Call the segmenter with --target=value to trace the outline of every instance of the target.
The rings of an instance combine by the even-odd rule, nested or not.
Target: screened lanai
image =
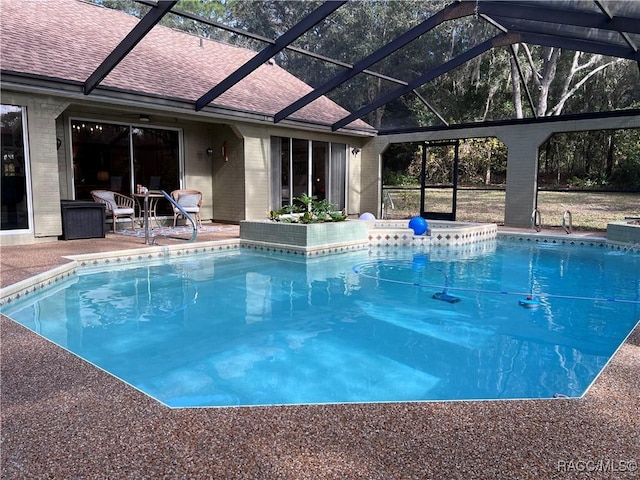
[[[77,6],[46,1],[46,19],[32,3],[7,2],[3,10],[4,19],[2,85],[5,99],[14,105],[29,104],[32,116],[38,110],[47,120],[30,122],[34,186],[57,167],[58,183],[49,194],[55,200],[88,192],[98,182],[83,181],[74,145],[82,125],[171,137],[170,168],[155,172],[152,160],[137,172],[135,148],[122,147],[127,156],[119,174],[131,192],[140,174],[146,183],[163,174],[163,188],[193,186],[206,191],[208,215],[213,219],[235,222],[264,215],[264,209],[291,200],[293,174],[277,186],[277,156],[303,142],[307,193],[332,191],[351,216],[367,212],[382,216],[384,159],[394,145],[419,145],[405,156],[416,156],[426,143],[494,136],[504,144],[505,191],[504,225],[527,227],[536,202],[540,145],[557,132],[636,129],[640,127],[639,2],[595,0],[501,1],[414,1],[248,2],[244,1],[204,2],[94,0]],[[23,192],[13,203],[23,205],[25,227],[29,216],[45,223],[33,230],[36,236],[55,236],[59,214],[56,201],[28,206],[30,181],[25,176]],[[339,171],[323,166],[317,176],[313,151],[321,146],[326,165],[339,158]],[[73,10],[88,12],[68,25],[66,34],[50,20],[71,15]],[[239,47],[228,57],[212,53],[213,45]],[[104,176],[103,164],[91,165],[89,177]],[[628,161],[610,175],[624,177]],[[235,198],[224,192],[232,184]],[[279,142],[287,148],[272,149]]]
[[[348,130],[354,120],[364,120],[374,127],[378,137],[363,146],[362,157],[375,166],[364,183],[371,185],[369,209],[381,216],[384,205],[380,166],[388,145],[405,142],[422,143],[429,141],[451,141],[491,134],[514,149],[508,160],[512,174],[507,173],[505,225],[527,227],[537,203],[538,148],[545,139],[557,131],[580,131],[592,128],[638,128],[640,81],[640,5],[636,2],[595,0],[501,1],[475,1],[450,2],[297,2],[262,2],[268,18],[284,20],[276,26],[247,18],[239,21],[232,15],[205,16],[183,10],[178,2],[136,2],[149,8],[137,32],[123,42],[83,86],[86,95],[99,87],[99,81],[144,32],[146,28],[166,15],[179,18],[179,22],[192,22],[197,33],[250,46],[258,52],[253,58],[197,99],[191,107],[196,111],[214,109],[222,94],[268,60],[278,62],[311,85],[313,90],[268,117],[275,124],[284,125],[294,120],[301,109],[325,94],[352,113],[324,127],[333,131]],[[624,64],[624,88],[612,87],[617,79],[589,81],[598,75],[604,76]],[[578,98],[600,95],[607,100],[596,105]],[[571,76],[562,83],[554,74],[556,69]],[[322,39],[340,34],[340,45]],[[455,219],[455,196],[452,213],[439,218]],[[480,76],[495,76],[493,81],[482,82]],[[485,90],[484,95],[472,95],[472,90]]]
[[[640,5],[636,2],[612,0],[457,1],[448,4],[439,1],[419,2],[332,1],[328,2],[256,2],[261,8],[276,11],[271,19],[287,16],[287,20],[279,25],[265,25],[234,19],[235,11],[214,15],[215,9],[208,18],[182,9],[179,1],[135,1],[141,21],[86,80],[81,88],[87,96],[100,87],[101,81],[163,17],[174,17],[170,24],[182,24],[184,28],[211,37],[252,45],[257,51],[255,56],[195,101],[192,107],[197,111],[213,107],[221,94],[267,61],[280,61],[284,64],[292,64],[295,73],[313,86],[314,90],[272,115],[274,123],[283,122],[315,99],[343,87],[356,79],[370,77],[386,86],[370,102],[357,105],[346,105],[351,114],[330,125],[332,130],[344,128],[355,119],[366,119],[367,115],[405,95],[412,96],[428,111],[431,124],[447,125],[460,122],[440,111],[432,93],[420,89],[457,68],[494,49],[508,49],[521,80],[527,107],[522,112],[523,116],[537,117],[546,114],[536,108],[515,50],[518,45],[529,45],[627,60],[640,69]],[[357,21],[363,9],[375,9],[380,28],[402,2],[409,5],[414,16],[401,18],[385,36],[368,42],[365,49],[356,48],[362,41],[357,35]],[[420,70],[405,73],[395,62],[406,48],[421,55]],[[337,29],[349,53],[314,41],[331,28]],[[427,42],[429,37],[450,35],[447,53],[435,51]],[[370,122],[381,132],[399,127],[392,119],[383,118],[383,122]],[[301,56],[320,68],[304,67],[311,73],[307,79],[301,72]],[[472,42],[462,36],[460,30],[470,27],[474,29]],[[257,33],[241,29],[243,23],[263,30]],[[629,108],[631,104],[613,105],[614,109]],[[107,5],[116,2],[95,1]],[[189,21],[198,27],[188,27]]]

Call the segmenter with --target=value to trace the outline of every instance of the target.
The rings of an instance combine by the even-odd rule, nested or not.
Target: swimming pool
[[[131,268],[115,268],[96,273],[83,273],[3,308],[2,313],[171,407],[526,398],[581,397],[640,318],[640,254],[585,247],[512,243],[492,240],[469,248],[384,248],[313,258],[245,250],[185,257]],[[530,295],[537,302],[534,309],[520,303]],[[444,293],[458,301],[442,301],[433,297]]]

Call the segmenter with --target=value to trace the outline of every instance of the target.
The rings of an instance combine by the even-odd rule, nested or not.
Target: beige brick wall
[[[354,210],[348,213],[360,215],[365,212],[370,212],[380,219],[381,213],[381,154],[380,150],[370,142],[369,144],[365,145],[360,154],[360,161],[359,178],[352,181],[352,184],[355,189],[353,193],[357,200],[354,204]]]
[[[216,128],[211,148],[215,151],[212,155],[213,191],[214,200],[213,205],[213,219],[217,221],[238,222],[244,218],[245,198],[244,147],[244,141],[229,125],[222,128]],[[222,147],[226,141],[227,160],[222,156]]]
[[[56,119],[69,104],[64,100],[42,95],[27,95],[3,90],[2,100],[4,104],[20,105],[26,107],[28,132],[28,148],[31,182],[29,192],[31,196],[33,231],[32,241],[49,237],[57,238],[62,233],[61,224],[59,171],[58,167]]]
[[[354,155],[351,148],[348,149],[349,158],[348,159],[348,184],[349,188],[347,194],[347,215],[358,215],[365,210],[362,209],[362,195],[361,180],[362,176],[363,154],[361,147],[359,145],[360,152]]]
[[[521,132],[517,135],[503,135],[501,139],[506,145],[508,149],[504,224],[508,226],[525,228],[531,226],[531,216],[536,202],[537,190],[538,157],[537,153],[539,145],[545,140],[546,136],[545,132],[533,128]]]
[[[303,131],[292,129],[252,124],[238,124],[236,128],[237,134],[243,137],[244,147],[244,181],[246,185],[243,198],[244,216],[236,217],[234,221],[243,220],[259,220],[267,218],[270,204],[270,175],[271,136],[277,136],[306,139],[320,141],[342,143],[352,146],[358,145],[362,140],[342,135]],[[353,156],[349,148],[349,178],[350,190],[348,200],[349,213],[360,204],[360,192],[359,175],[361,160],[361,152]],[[238,175],[242,175],[242,171],[237,171]],[[235,203],[240,206],[240,201]]]
[[[183,129],[184,163],[184,168],[181,188],[197,190],[203,193],[203,201],[201,213],[201,219],[207,220],[212,218],[213,208],[213,187],[211,179],[212,171],[212,158],[208,156],[206,152],[211,143],[212,131],[215,127],[206,124],[194,123],[187,123],[180,125]]]

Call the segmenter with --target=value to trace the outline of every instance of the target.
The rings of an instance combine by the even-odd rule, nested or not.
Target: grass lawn
[[[605,231],[608,222],[622,220],[626,217],[640,217],[640,193],[623,193],[540,191],[538,195],[538,207],[544,228],[561,228],[563,213],[568,209],[572,214],[573,230],[590,230]],[[456,219],[462,221],[485,222],[503,224],[504,216],[505,192],[501,190],[474,190],[458,189]],[[418,214],[420,202],[420,189],[384,189],[390,193],[395,208],[386,208],[386,218],[395,219],[406,219]],[[426,198],[426,211],[446,212],[451,210],[451,189],[429,189]]]

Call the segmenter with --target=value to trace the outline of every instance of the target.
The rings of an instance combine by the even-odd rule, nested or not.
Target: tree
[[[533,106],[537,116],[559,115],[566,112],[605,111],[640,105],[640,77],[636,62],[549,47],[521,44],[510,47],[494,48],[416,89],[415,93],[409,93],[379,108],[362,119],[377,128],[418,126],[448,123],[476,122],[495,119],[522,118],[529,113],[527,93],[531,94]],[[377,0],[349,1],[298,39],[292,46],[318,55],[332,58],[347,65],[356,63],[443,8],[450,0],[417,1]],[[497,29],[480,16],[470,16],[446,21],[368,69],[377,75],[362,72],[326,95],[349,111],[354,111],[407,82],[437,67],[499,33]],[[277,39],[323,2],[222,0],[218,1],[181,0],[176,8],[273,40]],[[571,146],[551,141],[543,152],[543,171],[549,176],[553,171],[556,181],[578,171],[578,164],[582,165],[582,174],[607,179],[616,178],[619,137],[609,132],[598,146],[594,145],[595,137],[577,137],[582,144]],[[285,49],[275,58],[278,64],[313,87],[319,86],[347,67]],[[263,49],[267,43],[169,13],[162,21],[164,25],[257,50]],[[97,3],[126,11],[141,17],[149,8],[130,0],[92,0]],[[414,145],[411,156],[405,149],[390,149],[387,154],[390,164],[402,166],[408,156],[414,157],[419,147]],[[494,173],[493,151],[486,151],[488,156],[481,174],[473,168],[469,171],[488,182]],[[597,162],[590,154],[595,151],[602,152]],[[579,159],[575,156],[581,151],[586,153]],[[632,147],[627,141],[622,146]]]
[[[568,101],[589,81],[595,81],[595,77],[600,74],[607,74],[606,70],[624,61],[620,59],[614,59],[594,54],[564,51],[556,47],[531,47],[522,43],[522,49],[528,67],[527,78],[532,84],[534,95],[536,115],[539,117],[555,115],[561,115]],[[514,86],[521,84],[517,69],[512,66],[511,71],[511,78],[515,105],[521,105],[521,90]],[[516,108],[516,118],[522,118],[522,108]],[[590,105],[581,104],[581,110]],[[512,61],[515,66],[515,57]],[[519,49],[515,49],[516,55]]]

